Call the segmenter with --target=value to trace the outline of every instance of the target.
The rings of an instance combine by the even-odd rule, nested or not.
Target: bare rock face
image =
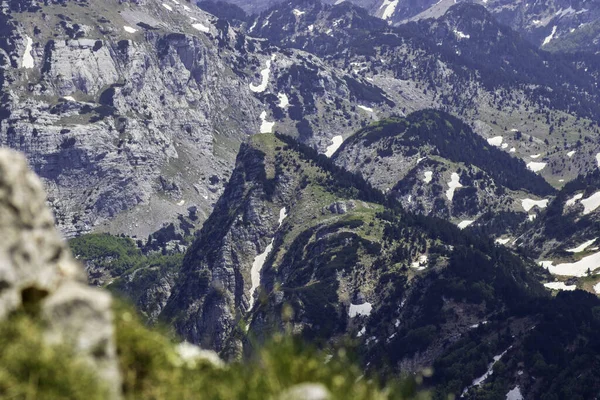
[[[72,257],[67,247],[55,229],[53,217],[47,206],[42,183],[28,167],[24,157],[13,151],[0,149],[0,316],[4,318],[10,313],[20,308],[39,310],[47,328],[45,335],[49,343],[66,343],[73,347],[114,391],[111,396],[117,399],[120,379],[117,363],[112,320],[111,298],[108,293],[88,287],[83,270]]]

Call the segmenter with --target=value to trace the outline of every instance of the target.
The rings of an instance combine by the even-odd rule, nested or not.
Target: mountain
[[[596,54],[600,48],[600,9],[596,2],[585,0],[550,0],[538,1],[533,4],[515,0],[462,0],[458,1],[440,0],[347,0],[345,1],[365,9],[369,14],[382,20],[389,24],[397,26],[408,22],[442,17],[455,3],[471,3],[483,6],[501,23],[512,28],[536,46],[551,51],[562,51],[571,52],[582,51]],[[255,1],[227,0],[233,4],[242,8],[250,14],[256,14],[288,2],[283,0]],[[327,0],[323,3],[342,5],[343,1]]]
[[[589,339],[593,334],[584,321],[599,323],[592,315],[600,301],[593,296],[580,293],[563,293],[553,299],[538,282],[549,278],[548,271],[492,241],[460,230],[443,220],[407,213],[356,175],[343,171],[326,157],[282,134],[259,134],[241,149],[231,182],[186,255],[177,282],[160,316],[188,340],[219,350],[226,358],[252,354],[254,347],[280,331],[292,332],[322,346],[327,351],[334,351],[336,343],[355,342],[366,369],[396,375],[434,367],[434,375],[425,382],[437,398],[463,394],[471,398],[503,395],[515,389],[533,399],[570,391],[586,396],[596,390],[599,382],[593,371],[596,343],[590,349],[570,340],[576,331]],[[589,373],[590,387],[577,385],[576,376]],[[568,313],[575,304],[584,304],[581,313]],[[555,346],[562,346],[557,359]]]
[[[61,6],[16,0],[2,11],[3,27],[0,144],[24,151],[49,190],[49,200],[63,232],[70,236],[92,231],[106,231],[144,238],[183,215],[197,214],[196,228],[206,219],[230,175],[239,145],[248,135],[276,128],[291,135],[304,138],[325,151],[331,128],[347,135],[369,120],[369,116],[357,110],[348,93],[362,86],[346,77],[346,73],[331,67],[317,57],[295,50],[281,50],[266,41],[245,36],[226,22],[191,5],[150,1],[120,2],[113,7],[98,3],[61,2]],[[338,114],[329,112],[335,103]]]
[[[552,195],[555,191],[543,178],[529,170],[524,162],[493,146],[472,131],[469,126],[453,116],[439,111],[426,110],[411,114],[405,118],[398,118],[380,121],[363,129],[345,141],[333,157],[336,164],[350,171],[359,173],[375,187],[400,200],[405,209],[443,218],[457,220],[464,227],[468,226],[485,213],[520,212],[524,221],[528,218],[522,213],[530,210],[523,204],[536,198]]]
[[[374,88],[360,93],[369,94],[359,106],[377,119],[427,108],[438,108],[454,114],[469,123],[474,131],[509,152],[514,148],[513,155],[522,159],[551,183],[557,186],[597,167],[595,159],[587,155],[599,153],[595,138],[598,116],[595,66],[599,65],[593,55],[568,56],[540,51],[509,28],[499,25],[483,7],[469,4],[457,4],[439,19],[391,27],[361,9],[346,3],[335,6],[327,6],[311,0],[304,0],[284,4],[263,13],[249,23],[248,34],[266,38],[282,46],[302,49],[313,53],[353,75],[356,80]],[[385,98],[395,104],[391,114],[384,105]],[[580,146],[581,150],[574,159],[571,152]]]
[[[333,399],[357,398],[362,399],[382,399],[425,398],[424,393],[416,393],[413,379],[400,380],[383,385],[360,378],[362,372],[350,358],[341,352],[324,363],[324,356],[305,344],[289,339],[274,341],[245,363],[227,364],[213,352],[185,342],[179,342],[157,330],[150,330],[133,310],[104,290],[88,287],[83,270],[75,260],[54,226],[50,209],[45,204],[45,197],[41,181],[28,167],[24,155],[0,148],[0,235],[1,279],[0,314],[0,398],[72,399],[76,400],[153,399],[178,399],[205,396],[216,399],[261,399],[265,397],[289,399],[315,397]]]

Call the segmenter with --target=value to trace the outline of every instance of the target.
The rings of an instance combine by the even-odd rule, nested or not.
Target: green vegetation
[[[156,267],[169,270],[178,269],[184,256],[180,254],[164,255],[157,252],[146,254],[141,250],[131,238],[121,237],[103,233],[101,234],[89,234],[80,236],[69,241],[69,244],[74,255],[83,261],[93,263],[96,269],[106,270],[112,277],[118,277],[125,273],[139,268]]]
[[[27,399],[52,400],[56,399],[91,400],[98,400],[106,398],[104,390],[93,375],[82,361],[77,359],[69,348],[65,346],[59,346],[53,347],[45,345],[42,339],[42,325],[36,319],[24,313],[18,313],[11,316],[0,324],[0,398],[7,399]]]
[[[416,395],[414,381],[405,381],[402,385],[391,382],[385,387],[378,384],[376,379],[362,379],[362,372],[344,350],[338,350],[329,361],[325,362],[325,355],[296,340],[278,336],[248,360],[220,365],[206,358],[189,359],[180,355],[174,342],[158,331],[149,330],[128,306],[118,303],[115,307],[116,340],[120,367],[123,379],[124,399],[154,399],[167,400],[198,399],[278,399],[290,387],[303,383],[315,383],[324,385],[332,395],[331,399],[383,399],[426,398],[425,394]],[[0,397],[15,399],[67,399],[98,400],[108,398],[91,370],[65,346],[51,347],[42,341],[42,325],[34,315],[19,312],[0,324]]]
[[[437,151],[437,155],[452,161],[473,165],[484,171],[499,184],[513,190],[523,189],[540,196],[552,194],[556,191],[540,176],[527,169],[523,161],[512,157],[505,152],[488,144],[482,137],[473,132],[471,128],[459,119],[447,113],[437,110],[423,110],[411,114],[405,118],[391,118],[377,122],[361,130],[343,143],[338,153],[342,153],[344,149],[358,142],[367,147],[375,144],[381,157],[391,156],[395,152],[410,151],[417,152],[419,148],[431,146]]]

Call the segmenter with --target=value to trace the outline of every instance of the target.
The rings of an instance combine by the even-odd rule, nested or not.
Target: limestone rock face
[[[45,195],[41,181],[29,169],[24,157],[15,152],[0,148],[0,320],[21,307],[39,309],[47,327],[45,334],[49,343],[65,343],[70,345],[87,360],[102,379],[109,383],[109,387],[115,388],[112,396],[117,398],[120,379],[117,363],[112,321],[111,298],[108,293],[87,286],[84,271],[72,257],[66,245],[54,228],[53,216],[45,203]]]

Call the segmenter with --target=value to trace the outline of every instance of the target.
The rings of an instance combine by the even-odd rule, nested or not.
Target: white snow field
[[[570,158],[574,157],[572,156],[577,152],[574,150],[570,151],[567,154],[568,157]]]
[[[424,174],[424,183],[430,183],[432,180],[432,176],[433,172],[431,171],[425,171]]]
[[[506,396],[506,400],[524,400],[524,398],[520,390],[520,388],[517,384],[517,386],[508,392],[507,392]]]
[[[454,32],[455,36],[460,40],[461,39],[469,39],[470,37],[471,36],[455,29]]]
[[[288,216],[286,207],[284,207],[280,209],[278,222],[279,224],[280,227],[281,225],[287,216]]]
[[[208,27],[201,23],[194,23],[196,24],[192,24],[192,27],[199,31],[206,33],[209,33],[210,31],[209,27]]]
[[[393,14],[398,4],[399,0],[384,0],[383,4],[380,7],[380,9],[385,7],[385,8],[381,16],[381,19],[386,20],[388,20]]]
[[[522,200],[522,206],[525,211],[528,212],[534,207],[537,207],[541,209],[546,208],[548,204],[549,200],[547,199],[539,200],[535,200],[527,198]]]
[[[600,267],[600,252],[598,252],[585,257],[584,257],[578,261],[571,263],[565,263],[554,266],[551,261],[540,262],[541,265],[554,275],[566,276],[581,277],[587,276],[587,271],[593,272]]]
[[[374,111],[373,108],[367,107],[362,105],[358,105],[358,109],[359,108],[367,112],[373,113],[372,112]]]
[[[466,228],[475,222],[472,220],[463,220],[458,224],[458,228],[462,230]]]
[[[173,11],[173,8],[171,6],[164,3],[162,3],[163,7],[169,11]]]
[[[463,390],[461,397],[463,397],[467,393],[470,388],[475,386],[479,386],[487,380],[487,378],[493,374],[493,368],[496,363],[507,353],[510,348],[509,346],[509,348],[500,354],[493,357],[493,361],[489,364],[488,365],[488,370],[480,377],[473,380],[471,386],[468,387]]]
[[[258,85],[254,85],[252,82],[250,85],[250,90],[256,93],[261,93],[265,91],[267,87],[271,71],[272,60],[273,62],[275,58],[274,54],[271,59],[267,60],[266,64],[266,68],[265,68],[260,72],[261,76],[261,83]]]
[[[558,282],[553,282],[544,284],[544,287],[554,290],[573,291],[576,289],[576,285],[566,285],[564,282],[560,282],[556,281]]]
[[[503,137],[501,136],[495,136],[497,137],[488,138],[487,140],[488,144],[493,146],[498,147],[502,145],[503,141]]]
[[[502,245],[506,245],[511,240],[510,238],[506,238],[502,239],[503,238],[499,238],[494,241],[498,244]]]
[[[452,173],[450,182],[448,182],[449,189],[446,192],[446,196],[451,202],[453,199],[454,193],[457,188],[463,187],[463,185],[459,182],[460,178],[460,176],[456,173]]]
[[[34,68],[34,60],[31,53],[32,53],[32,46],[33,42],[31,38],[28,36],[26,36],[26,46],[25,51],[22,58],[22,62],[21,64],[22,68],[30,69]]]
[[[597,284],[593,286],[593,288],[595,292],[595,293],[600,294],[600,282],[598,283]]]
[[[565,206],[568,207],[575,205],[575,203],[583,198],[583,193],[578,193],[580,194],[577,194],[570,199],[565,202]]]
[[[260,116],[261,122],[260,133],[271,133],[275,124],[275,122],[271,122],[266,120],[267,115],[267,111],[263,111]]]
[[[538,172],[542,170],[546,167],[547,163],[541,162],[531,162],[527,164],[527,168],[534,172]]]
[[[566,250],[567,252],[576,253],[582,252],[588,248],[590,246],[596,241],[596,239],[592,239],[588,241],[587,241],[579,246],[569,249]]]
[[[589,197],[581,200],[581,202],[584,206],[583,216],[589,214],[594,211],[599,207],[600,207],[600,190]]]
[[[287,95],[284,93],[279,93],[277,97],[278,97],[279,100],[278,107],[283,109],[287,108],[289,104],[289,100]]]
[[[353,318],[357,316],[370,316],[370,315],[372,311],[372,304],[368,302],[362,303],[364,304],[358,305],[350,304],[349,313],[349,318]]]
[[[412,268],[419,270],[423,270],[426,269],[428,260],[428,256],[424,254],[422,255],[420,255],[417,261],[412,262],[411,267]]]
[[[541,155],[542,154],[536,154],[534,155],[530,155],[530,158],[535,159],[539,158]]]
[[[545,38],[542,44],[542,46],[546,45],[547,44],[553,39],[555,34],[556,34],[557,28],[557,26],[554,26],[550,35]]]
[[[137,32],[137,30],[129,26],[125,26],[123,27],[125,31],[129,33],[133,33]]]
[[[343,138],[341,135],[337,135],[332,138],[332,144],[327,147],[325,154],[327,157],[331,157],[343,143]]]
[[[260,274],[265,262],[268,255],[271,251],[273,246],[274,238],[270,242],[266,247],[264,252],[256,256],[253,262],[251,269],[251,286],[249,298],[249,309],[251,309],[254,303],[254,294],[256,290],[260,284]]]
[[[596,156],[596,160],[599,167],[600,167],[600,153],[597,153]]]

